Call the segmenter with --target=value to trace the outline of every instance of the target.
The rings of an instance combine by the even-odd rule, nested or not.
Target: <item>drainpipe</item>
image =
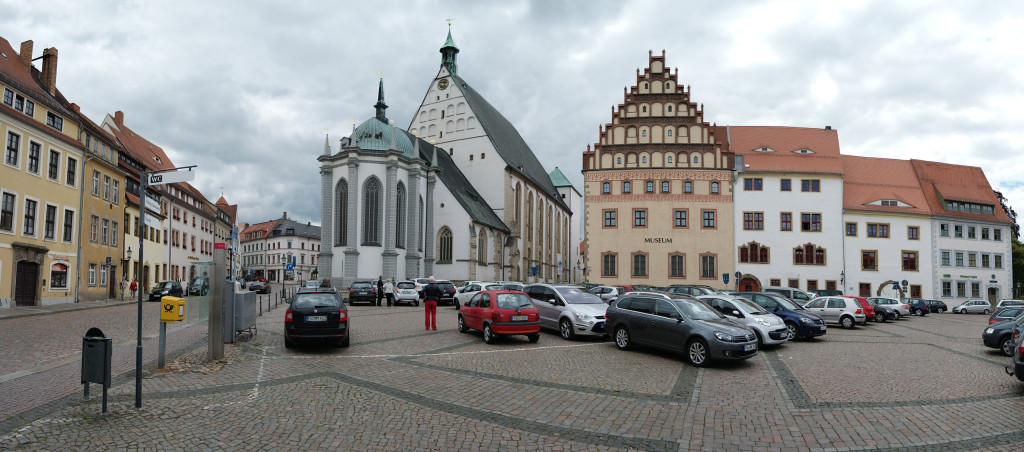
[[[94,158],[86,150],[83,160],[79,188],[79,195],[78,220],[79,226],[76,255],[76,277],[74,293],[74,302],[78,304],[80,291],[82,258],[81,254],[82,246],[82,233],[84,197],[85,189],[84,184],[87,162]]]

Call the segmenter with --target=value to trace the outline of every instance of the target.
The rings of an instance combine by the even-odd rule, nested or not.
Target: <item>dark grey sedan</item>
[[[611,331],[618,349],[626,350],[635,345],[645,345],[684,353],[688,361],[695,366],[703,367],[711,360],[732,360],[747,359],[757,354],[757,340],[754,331],[730,321],[706,304],[689,296],[645,292],[641,293],[627,293],[611,304],[606,311],[606,331]]]

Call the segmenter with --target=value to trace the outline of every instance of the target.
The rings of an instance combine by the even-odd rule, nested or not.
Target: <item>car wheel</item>
[[[763,338],[761,334],[758,330],[754,330],[757,341],[759,350],[763,348],[764,344],[764,342]]]
[[[490,325],[485,325],[483,331],[483,338],[486,344],[494,344],[496,337],[491,328]]]
[[[560,333],[562,338],[566,340],[573,339],[574,333],[571,322],[567,319],[562,319],[560,322]]]
[[[540,338],[540,334],[538,333],[531,333],[533,334],[528,334],[527,337],[531,343],[536,343],[538,342]]]
[[[990,314],[990,310],[989,309],[985,309],[983,312],[984,315],[988,315]]]
[[[1012,340],[1012,336],[1008,335],[1002,339],[1001,343],[1000,350],[1004,355],[1009,357],[1013,355],[1013,348],[1014,348]]]
[[[628,331],[625,327],[620,326],[616,328],[614,337],[615,341],[615,345],[621,350],[628,350],[632,347],[631,339],[630,335]]]
[[[936,313],[940,313],[940,314],[944,312],[944,309],[940,307],[936,311]]]
[[[292,341],[285,339],[284,344],[286,348],[290,349],[294,347],[296,345]]]
[[[414,304],[414,306],[418,307],[419,305],[419,301],[415,301]]]
[[[845,329],[852,329],[854,326],[854,319],[851,317],[847,316],[843,316],[840,320],[840,325]]]
[[[461,333],[466,333],[469,331],[467,327],[466,326],[464,319],[462,315],[458,315],[458,331]]]
[[[882,323],[880,322],[885,322],[886,318],[885,319],[885,314],[880,312],[876,312],[874,316],[874,321],[877,322]]]
[[[914,312],[915,315],[918,316],[923,316],[923,310],[921,309],[915,309]]]
[[[786,323],[787,335],[787,340],[790,341],[796,340],[799,336],[799,329],[797,325],[793,323],[788,322]]]
[[[693,365],[697,367],[703,367],[707,364],[708,358],[708,349],[704,340],[699,338],[695,338],[688,343],[686,348],[688,361]]]
[[[897,310],[894,315],[894,320],[899,320],[901,319],[901,315]]]

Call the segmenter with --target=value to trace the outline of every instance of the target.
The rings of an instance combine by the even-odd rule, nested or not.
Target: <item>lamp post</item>
[[[587,277],[586,272],[588,268],[585,262],[585,255],[581,253],[577,260],[576,264],[576,268],[580,270],[582,274],[583,278],[582,277],[582,282],[587,283]]]
[[[123,277],[127,280],[128,272],[128,267],[131,263],[132,250],[129,245],[126,251],[127,257],[123,260],[124,262],[123,267],[122,265],[123,271]]]
[[[845,286],[845,271],[841,271],[840,276],[840,290],[845,294],[846,289]]]

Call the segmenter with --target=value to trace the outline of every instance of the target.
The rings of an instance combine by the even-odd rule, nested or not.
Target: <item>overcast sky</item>
[[[373,113],[379,70],[384,79],[389,118],[406,128],[438,69],[449,16],[459,53],[459,73],[513,123],[549,171],[557,166],[581,189],[581,152],[598,138],[598,127],[610,121],[611,107],[623,101],[623,87],[635,83],[636,69],[646,67],[649,50],[666,52],[668,67],[678,68],[680,83],[692,86],[692,100],[704,104],[706,120],[721,125],[772,125],[837,128],[843,154],[924,159],[982,167],[994,189],[1004,191],[1016,209],[1024,209],[1024,165],[1020,156],[1024,129],[1024,3],[850,1],[846,2],[590,1],[307,2],[303,1],[0,1],[0,33],[17,50],[23,40],[34,39],[36,58],[46,46],[59,49],[57,87],[96,122],[121,109],[127,126],[164,148],[176,165],[200,165],[194,184],[213,202],[223,193],[228,201],[239,205],[240,221],[257,222],[279,217],[286,210],[292,218],[320,223],[318,162],[327,128],[333,144]]]

